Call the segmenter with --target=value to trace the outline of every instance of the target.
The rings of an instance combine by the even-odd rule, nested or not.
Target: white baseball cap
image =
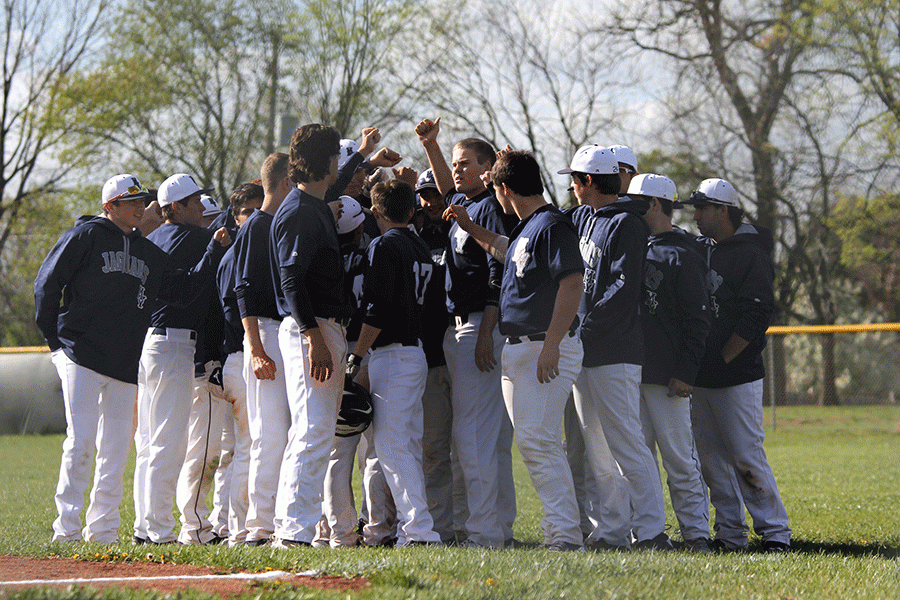
[[[702,205],[716,204],[739,207],[739,202],[738,195],[733,185],[724,179],[716,178],[711,178],[702,181],[698,187],[684,203],[697,206]]]
[[[608,148],[600,146],[596,144],[592,144],[581,148],[576,152],[568,168],[562,169],[557,172],[560,174],[569,174],[575,172],[590,174],[618,174],[619,170],[618,161],[612,151]]]
[[[614,145],[609,147],[613,152],[618,162],[623,163],[633,168],[637,173],[638,169],[638,161],[636,156],[632,150],[626,146],[620,145]]]
[[[212,190],[211,188],[205,189],[201,188],[196,182],[191,175],[183,173],[178,173],[171,176],[164,180],[160,186],[158,192],[158,202],[160,206],[165,206],[198,194],[209,194]]]
[[[676,186],[670,178],[656,174],[641,174],[635,176],[631,181],[626,195],[639,195],[664,199],[673,202],[673,208],[682,208],[683,204],[678,201],[678,196]]]
[[[103,185],[101,195],[101,204],[116,200],[129,200],[137,198],[147,198],[150,194],[147,188],[134,176],[130,174],[120,174],[111,178]]]
[[[365,214],[362,207],[357,200],[349,196],[342,196],[338,199],[343,203],[342,213],[337,223],[337,233],[342,234],[349,233],[355,230],[365,219]]]
[[[193,178],[186,173],[175,173],[160,184],[159,189],[156,196],[160,206],[167,206],[172,203],[199,194],[207,194],[211,192],[212,188],[201,188]]]
[[[211,217],[216,216],[222,213],[222,211],[215,199],[207,194],[203,194],[200,199],[204,209],[202,216],[205,217]]]

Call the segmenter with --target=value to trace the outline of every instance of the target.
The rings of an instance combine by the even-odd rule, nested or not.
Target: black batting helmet
[[[337,421],[335,434],[340,437],[349,437],[361,433],[367,429],[372,422],[373,406],[370,393],[363,387],[346,375],[344,386],[343,395]]]

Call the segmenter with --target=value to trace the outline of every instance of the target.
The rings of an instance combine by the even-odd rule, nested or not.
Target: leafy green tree
[[[858,197],[841,199],[827,222],[840,238],[842,243],[840,256],[841,262],[861,284],[864,297],[868,305],[880,309],[888,322],[896,322],[900,317],[900,231],[900,194],[888,194],[869,199]]]

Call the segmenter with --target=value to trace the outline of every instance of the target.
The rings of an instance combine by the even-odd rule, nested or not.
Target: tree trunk
[[[841,404],[836,385],[835,342],[834,334],[822,334],[820,337],[820,344],[822,356],[821,368],[822,390],[819,400],[819,406],[836,406]]]

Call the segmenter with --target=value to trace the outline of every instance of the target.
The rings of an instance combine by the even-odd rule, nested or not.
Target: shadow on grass
[[[793,552],[802,553],[834,555],[853,557],[879,557],[889,559],[900,557],[900,547],[887,545],[880,542],[844,542],[840,543],[816,541],[793,538],[791,544]],[[758,550],[761,548],[755,548],[751,545],[751,550]]]

